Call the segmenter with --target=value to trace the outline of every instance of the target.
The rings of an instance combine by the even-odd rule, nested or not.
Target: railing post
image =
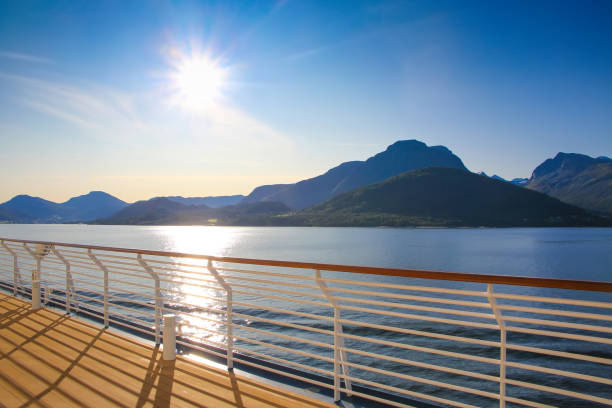
[[[505,324],[501,311],[499,309],[494,295],[493,284],[487,284],[487,296],[500,330],[500,367],[499,371],[500,387],[499,392],[500,408],[505,408],[506,390],[506,336],[507,336]]]
[[[155,344],[159,345],[161,340],[160,331],[161,329],[160,324],[163,305],[163,301],[161,292],[160,281],[158,274],[154,272],[153,268],[149,266],[146,262],[142,257],[142,254],[138,254],[137,259],[139,263],[148,274],[154,279],[155,293]],[[164,329],[164,343],[166,338],[165,335],[165,326]],[[165,349],[165,342],[164,344],[164,351]]]
[[[109,275],[108,270],[102,263],[93,253],[91,249],[88,249],[88,255],[97,266],[103,271],[104,275],[104,298],[103,302],[104,316],[104,327],[107,328],[109,327],[109,283]]]
[[[65,303],[66,313],[70,315],[71,309],[71,297],[74,302],[74,294],[73,296],[74,288],[74,282],[72,277],[69,263],[61,253],[52,245],[51,249],[54,254],[65,266]]]
[[[32,271],[32,298],[32,310],[37,310],[41,308],[41,289],[40,285],[41,281],[41,265],[42,259],[49,251],[49,247],[46,245],[38,244],[35,251],[28,247],[25,242],[23,245],[27,252],[35,259],[36,263],[36,267],[34,271]]]
[[[8,246],[6,244],[4,240],[0,240],[1,244],[13,257],[13,292],[16,297],[18,291],[18,287],[23,288],[23,283],[21,278],[20,271],[18,265],[18,257],[16,253]]]
[[[228,370],[233,370],[233,327],[232,308],[233,302],[232,289],[214,267],[211,260],[209,258],[207,268],[210,273],[225,290],[226,292],[226,326],[227,348],[227,364]]]
[[[334,401],[337,402],[341,400],[340,385],[340,369],[341,367],[344,378],[344,382],[347,390],[347,395],[351,396],[352,387],[349,377],[349,372],[347,354],[344,348],[344,341],[342,325],[340,321],[340,309],[338,303],[329,290],[325,282],[322,280],[320,270],[315,270],[315,281],[332,306],[334,311]]]
[[[163,320],[163,360],[176,360],[176,322],[175,315],[169,314],[171,315],[164,315]]]

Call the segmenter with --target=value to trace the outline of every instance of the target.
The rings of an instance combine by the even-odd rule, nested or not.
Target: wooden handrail
[[[45,241],[24,240],[7,238],[0,238],[1,241],[49,245],[114,252],[141,254],[145,255],[210,260],[221,262],[256,265],[318,270],[404,277],[437,280],[525,286],[603,292],[612,292],[612,282],[591,281],[581,280],[547,278],[466,273],[394,268],[360,266],[287,261],[226,257],[211,256],[167,251],[159,251],[87,245]]]

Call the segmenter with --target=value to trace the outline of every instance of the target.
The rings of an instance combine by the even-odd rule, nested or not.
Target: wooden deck
[[[133,407],[296,407],[338,407],[317,400],[234,374],[230,372],[194,362],[180,356],[174,361],[161,360],[161,350],[117,333],[44,309],[32,312],[28,302],[0,293],[0,407],[44,406],[49,407],[105,407],[110,406]]]

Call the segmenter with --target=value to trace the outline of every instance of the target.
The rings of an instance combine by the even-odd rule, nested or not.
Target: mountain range
[[[233,205],[240,203],[245,197],[244,195],[233,195],[229,196],[218,196],[196,197],[168,196],[164,197],[172,201],[191,206],[205,205],[212,208],[217,208],[226,206]]]
[[[63,203],[57,203],[40,198],[27,195],[19,195],[0,205],[0,220],[21,223],[52,223],[85,222],[112,215],[129,204],[107,193],[100,191],[93,191],[87,194],[72,198]]]
[[[554,158],[548,159],[538,166],[533,172],[531,177],[526,185],[527,188],[544,193],[568,203],[602,214],[612,215],[612,159],[604,157],[593,158],[585,155],[572,153],[558,153]]]
[[[119,225],[123,224],[138,225],[200,225],[204,224],[211,225],[250,225],[261,223],[260,219],[279,214],[287,213],[291,210],[284,204],[277,202],[265,202],[245,203],[215,208],[204,205],[189,205],[177,202],[165,197],[158,197],[150,200],[137,202],[121,210],[112,216],[93,222],[97,224]]]
[[[59,203],[24,195],[17,196],[0,206],[0,222],[49,223],[76,222],[93,222],[104,224],[178,224],[259,225],[445,225],[449,226],[570,225],[606,225],[612,212],[612,160],[606,157],[593,158],[584,155],[561,153],[538,166],[529,179],[521,178],[507,181],[496,175],[489,177],[484,173],[470,173],[460,159],[444,146],[430,146],[415,140],[403,140],[390,145],[386,150],[363,161],[345,162],[318,176],[292,184],[264,185],[256,188],[248,195],[196,197],[166,196],[129,204],[106,193],[97,191]],[[578,212],[576,206],[581,207],[605,217]],[[555,198],[575,206],[564,207]],[[521,203],[529,203],[534,208],[521,207]],[[371,194],[381,195],[375,201]],[[439,212],[421,211],[428,208]],[[439,205],[448,207],[445,213]]]
[[[403,173],[381,182],[355,189],[337,196],[323,203],[287,217],[279,218],[280,223],[325,226],[478,226],[496,227],[519,226],[574,226],[605,225],[604,219],[585,210],[562,202],[547,195],[517,186],[507,182],[481,176],[462,169],[435,167],[430,167]]]
[[[267,185],[258,187],[242,201],[245,203],[263,201],[276,201],[281,202],[293,209],[300,210],[325,201],[339,194],[359,187],[378,182],[407,171],[427,167],[447,167],[467,170],[461,160],[444,146],[436,146],[428,147],[425,143],[415,140],[396,141],[383,152],[379,153],[365,161],[352,161],[343,163],[321,175],[293,184],[287,184]]]

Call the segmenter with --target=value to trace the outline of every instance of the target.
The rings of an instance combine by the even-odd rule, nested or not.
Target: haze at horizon
[[[559,151],[611,156],[612,148],[612,7],[606,2],[564,3],[542,2],[529,6],[475,2],[376,2],[308,3],[287,1],[250,3],[234,2],[85,3],[24,1],[3,3],[0,7],[0,131],[3,143],[0,169],[7,175],[0,189],[0,202],[22,192],[60,202],[92,190],[103,190],[129,202],[161,195],[197,196],[247,194],[257,185],[293,182],[316,175],[344,161],[363,160],[401,139],[419,139],[430,145],[445,145],[461,158],[469,169],[508,178],[527,177],[536,165]]]

